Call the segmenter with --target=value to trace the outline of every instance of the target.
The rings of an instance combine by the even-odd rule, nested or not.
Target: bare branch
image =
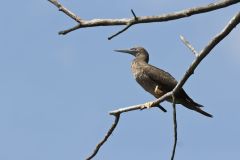
[[[69,29],[61,31],[57,34],[61,35],[64,35],[79,28],[80,24],[77,25]]]
[[[138,19],[134,11],[133,10],[132,8],[131,11],[133,15],[135,20],[139,20]]]
[[[60,11],[61,11],[77,22],[80,23],[81,23],[81,21],[80,17],[79,17],[72,12],[62,5],[56,0],[47,0],[56,6],[59,10]]]
[[[132,26],[134,24],[132,23],[129,24],[125,26],[127,27],[125,27],[121,30],[113,35],[109,37],[108,36],[108,40],[110,40],[115,37],[122,33]]]
[[[211,40],[207,45],[199,54],[194,61],[190,66],[184,75],[182,79],[181,79],[173,90],[173,93],[175,93],[184,85],[188,78],[192,75],[194,71],[202,60],[203,60],[203,58],[207,56],[214,47],[230,33],[233,29],[234,28],[240,23],[240,12],[238,12],[229,22],[224,29]]]
[[[142,104],[140,104],[136,105],[123,108],[120,108],[116,110],[109,112],[110,115],[120,114],[126,112],[132,111],[135,110],[139,110],[146,109],[149,104],[152,104],[149,106],[154,107],[158,107],[159,103],[160,103],[169,98],[172,96],[172,92],[169,92],[167,93],[158,99]]]
[[[155,107],[157,107],[164,112],[168,112],[167,111],[162,105],[159,104]]]
[[[135,23],[139,20],[138,19],[134,11],[133,10],[132,8],[131,11],[134,17],[134,21],[130,21],[129,24],[125,25],[127,26],[125,27],[121,30],[113,35],[109,37],[108,36],[108,40],[110,40],[115,37],[122,33],[132,26],[132,25],[137,24]]]
[[[141,110],[149,107],[158,107],[159,103],[160,103],[169,98],[172,98],[173,102],[173,111],[174,131],[174,142],[171,159],[172,160],[174,159],[177,141],[177,125],[176,112],[175,95],[182,87],[203,59],[204,57],[208,55],[213,48],[231,32],[240,22],[240,12],[238,12],[229,22],[224,29],[211,40],[208,44],[200,53],[196,58],[184,75],[183,77],[178,83],[173,90],[167,93],[161,97],[153,101],[148,102],[144,104],[141,104],[123,108],[120,108],[116,110],[109,112],[110,115],[114,115],[115,117],[115,121],[105,137],[104,138],[96,147],[93,153],[88,160],[89,160],[95,156],[102,145],[106,142],[108,138],[112,133],[116,126],[117,126],[119,118],[121,114],[122,113],[131,111],[136,110]]]
[[[100,141],[96,146],[92,154],[87,158],[85,159],[87,160],[91,160],[98,152],[101,147],[108,139],[113,132],[116,127],[118,123],[120,118],[120,114],[115,114],[114,117],[115,115],[115,120],[113,124],[112,125],[103,139],[103,140]]]
[[[171,13],[159,15],[157,16],[138,16],[136,21],[135,16],[132,18],[112,19],[96,19],[88,20],[78,19],[76,15],[71,12],[64,7],[56,0],[47,0],[49,1],[59,8],[63,8],[61,10],[66,14],[76,21],[76,22],[82,24],[73,27],[64,31],[59,32],[60,34],[64,34],[64,35],[72,31],[82,28],[90,27],[105,26],[125,25],[128,26],[124,28],[121,32],[121,33],[127,30],[130,26],[127,25],[131,24],[133,25],[132,22],[136,22],[133,24],[160,22],[178,19],[188,17],[197,14],[208,12],[226,7],[237,3],[240,2],[240,0],[223,0],[203,6],[195,7]]]
[[[173,126],[174,130],[174,141],[172,153],[171,160],[174,160],[176,148],[177,142],[177,136],[178,138],[177,131],[177,121],[176,106],[175,96],[173,93],[172,97],[173,103],[172,101],[173,111],[173,120],[174,128]]]
[[[113,35],[109,37],[108,36],[108,40],[110,40],[115,37],[122,33],[132,26],[133,25],[137,23],[138,19],[138,18],[132,8],[131,11],[134,17],[134,21],[129,21],[129,23],[125,26],[127,27],[125,27],[121,30]]]
[[[197,58],[198,54],[198,53],[194,48],[189,42],[190,41],[188,41],[181,35],[180,34],[180,38],[185,45],[192,51],[190,52],[194,52],[193,53]]]

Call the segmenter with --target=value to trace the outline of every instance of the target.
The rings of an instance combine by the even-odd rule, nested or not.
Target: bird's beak
[[[113,50],[117,52],[128,53],[132,55],[135,55],[136,53],[136,51],[128,49],[122,49],[118,50]]]

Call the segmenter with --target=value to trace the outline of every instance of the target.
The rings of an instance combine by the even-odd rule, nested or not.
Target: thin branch
[[[177,136],[178,138],[177,131],[177,120],[176,107],[176,103],[174,93],[172,96],[173,103],[172,101],[173,111],[173,122],[174,128],[173,126],[174,130],[174,142],[172,152],[171,160],[174,160],[176,148],[177,142]]]
[[[74,19],[77,23],[81,23],[81,25],[73,26],[75,27],[59,32],[59,33],[64,35],[70,32],[81,28],[92,27],[103,26],[128,25],[135,21],[134,25],[135,24],[145,23],[160,22],[179,19],[182,18],[188,17],[193,15],[212,11],[226,7],[237,3],[240,2],[240,0],[225,0],[217,1],[217,2],[202,6],[190,8],[184,10],[171,13],[154,16],[138,16],[136,22],[135,17],[131,18],[113,19],[99,19],[85,20],[76,18],[77,16],[70,11],[68,10],[56,0],[47,0],[52,3],[57,7],[61,6],[61,8],[64,8],[64,13]],[[130,26],[124,28],[121,33],[127,30]]]
[[[132,8],[131,11],[133,15],[135,20],[137,21],[138,19],[134,11],[133,10]]]
[[[159,104],[155,107],[157,107],[164,112],[168,112],[167,111],[164,107]]]
[[[108,36],[108,40],[110,40],[115,37],[122,33],[132,26],[134,24],[132,23],[129,24],[125,26],[127,27],[125,27],[121,30],[113,35],[109,37]]]
[[[114,115],[115,117],[115,121],[105,137],[104,138],[96,147],[93,153],[88,160],[89,160],[95,156],[102,145],[106,142],[108,138],[116,127],[118,123],[119,118],[121,114],[122,113],[131,111],[136,110],[140,110],[145,109],[151,107],[158,107],[159,103],[160,103],[167,99],[172,97],[173,101],[173,111],[174,131],[174,143],[173,147],[171,160],[175,159],[174,158],[176,148],[177,140],[177,129],[176,108],[175,99],[174,95],[180,90],[187,80],[192,74],[196,68],[200,63],[203,59],[203,58],[207,56],[213,48],[231,32],[240,22],[240,12],[238,12],[229,22],[224,29],[211,40],[208,44],[200,53],[196,58],[184,75],[183,77],[178,83],[173,90],[165,94],[161,97],[153,101],[148,102],[143,104],[136,105],[122,108],[109,112],[110,115]]]
[[[61,31],[57,34],[61,35],[64,35],[79,28],[79,26],[82,24],[80,24],[76,25],[76,26],[66,30]]]
[[[120,114],[115,114],[114,117],[115,115],[115,120],[114,122],[110,128],[105,136],[96,146],[92,154],[87,158],[85,159],[87,160],[91,160],[98,152],[101,147],[108,139],[113,132],[116,127],[118,123],[120,118]]]
[[[169,92],[167,93],[158,99],[142,104],[135,105],[127,107],[116,109],[118,110],[110,111],[109,114],[111,115],[120,114],[122,113],[131,111],[136,110],[140,110],[148,108],[148,107],[150,103],[150,107],[158,107],[159,103],[160,103],[169,98],[172,96],[172,92]]]
[[[190,41],[188,41],[181,35],[180,34],[180,38],[185,45],[192,51],[190,52],[194,52],[193,53],[197,58],[198,54],[198,53],[194,48],[189,42]]]
[[[184,85],[188,78],[192,75],[194,71],[202,60],[203,60],[203,58],[207,56],[214,47],[230,33],[233,29],[234,28],[240,23],[240,12],[238,12],[228,23],[225,28],[210,41],[207,45],[199,54],[194,61],[190,66],[186,72],[183,77],[178,83],[173,90],[173,93],[175,93]]]
[[[81,23],[81,18],[76,15],[61,4],[56,0],[47,0],[56,6],[59,10],[60,11],[61,11],[77,22],[80,23]]]
[[[122,33],[132,26],[133,25],[137,23],[138,19],[134,11],[133,10],[132,8],[131,11],[134,17],[133,21],[128,21],[130,22],[126,25],[127,26],[123,28],[123,29],[109,37],[108,36],[108,40],[110,40],[115,37]]]

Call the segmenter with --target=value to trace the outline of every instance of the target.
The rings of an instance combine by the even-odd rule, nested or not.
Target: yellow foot
[[[157,93],[159,89],[158,85],[157,85],[154,90],[155,93]]]
[[[144,104],[141,108],[141,110],[144,109],[148,109],[152,107],[153,107],[153,102],[148,102]]]

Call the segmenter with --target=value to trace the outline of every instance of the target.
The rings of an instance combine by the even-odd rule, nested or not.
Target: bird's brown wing
[[[168,92],[174,89],[174,88],[177,84],[178,83],[174,77],[167,72],[156,67],[151,65],[147,65],[145,69],[144,68],[145,74],[147,74],[149,78],[157,84],[158,84],[160,88],[166,92]]]
[[[169,74],[169,73],[162,70],[153,66],[149,65],[147,67],[146,65],[144,70],[148,76],[153,81],[160,87],[161,91],[166,92],[168,92],[174,89],[174,88],[177,84],[177,82],[174,77]],[[213,116],[199,108],[200,107],[202,107],[203,106],[195,102],[187,95],[185,91],[181,88],[177,94],[175,95],[177,99],[181,104],[189,109],[196,111],[206,116],[211,117]]]
[[[166,92],[172,91],[177,84],[178,83],[174,77],[167,72],[156,67],[151,65],[150,65],[144,70],[148,73],[146,73],[149,77],[153,81],[160,86],[161,89]],[[176,95],[178,99],[179,98],[187,101],[198,107],[203,107],[202,105],[195,102],[190,98],[184,90],[182,87]]]

